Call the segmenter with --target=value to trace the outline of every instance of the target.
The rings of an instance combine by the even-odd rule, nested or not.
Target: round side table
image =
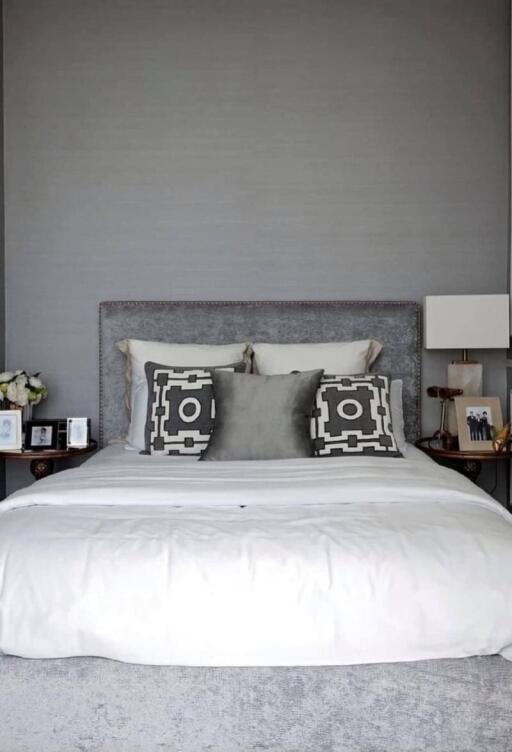
[[[436,439],[432,437],[420,438],[416,443],[416,447],[420,449],[435,460],[442,460],[454,462],[458,470],[467,478],[476,483],[482,468],[482,463],[487,462],[497,463],[501,461],[510,461],[512,458],[512,451],[508,449],[500,453],[492,451],[461,451],[457,449],[446,449],[440,446]]]
[[[0,451],[0,459],[30,461],[30,470],[35,479],[39,480],[48,476],[54,472],[55,465],[55,461],[92,454],[97,448],[97,441],[91,440],[88,446],[83,448],[52,449],[44,450],[22,450]]]

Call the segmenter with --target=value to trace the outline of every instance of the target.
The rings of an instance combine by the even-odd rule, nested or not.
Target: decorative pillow
[[[375,340],[369,339],[352,342],[344,342],[281,344],[257,343],[252,346],[254,354],[254,371],[260,374],[268,375],[289,373],[293,371],[304,371],[318,369],[323,369],[325,373],[348,374],[356,374],[367,372],[381,351],[383,346]]]
[[[314,442],[315,452],[317,456],[357,455],[368,455],[392,457],[401,456],[392,429],[389,389],[389,377],[380,375],[365,374],[358,376],[323,376],[316,397],[311,420],[311,435]]]
[[[403,381],[399,379],[391,380],[390,391],[390,404],[393,433],[396,441],[398,450],[403,454],[406,449],[405,424],[403,410]]]
[[[202,460],[257,460],[280,459],[312,456],[313,451],[309,427],[310,417],[322,370],[285,375],[267,376],[220,372],[216,371],[212,374],[216,408],[215,426],[207,449]]]
[[[246,343],[220,345],[178,344],[134,339],[126,339],[116,343],[117,347],[126,357],[126,402],[130,417],[130,424],[127,439],[128,443],[139,449],[144,449],[145,443],[144,433],[145,429],[148,394],[145,366],[146,362],[162,363],[182,368],[208,368],[246,361],[247,366],[246,370],[250,370],[250,349]]]
[[[212,385],[212,369],[200,368],[176,368],[149,362],[145,366],[148,389],[147,417],[145,428],[145,451],[150,454],[165,455],[199,455],[206,449],[214,423],[215,413]],[[245,362],[230,366],[220,367],[223,371],[245,371]]]

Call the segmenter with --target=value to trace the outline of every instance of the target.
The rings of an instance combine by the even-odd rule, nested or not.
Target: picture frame
[[[49,419],[27,420],[25,432],[25,449],[32,451],[43,451],[54,450],[58,448],[58,421]]]
[[[89,444],[89,419],[85,417],[67,417],[67,448],[86,448]]]
[[[22,410],[0,410],[0,451],[8,451],[21,450],[23,441],[22,430]]]
[[[493,451],[492,437],[491,432],[492,426],[500,430],[503,426],[501,403],[499,397],[477,397],[463,396],[454,398],[460,451],[472,451],[476,452]]]

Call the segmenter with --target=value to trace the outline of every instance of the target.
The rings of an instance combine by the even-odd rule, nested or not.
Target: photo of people
[[[21,449],[21,411],[8,410],[6,411],[0,411],[0,450],[6,451],[16,449]]]
[[[0,443],[5,444],[5,443],[9,444],[11,441],[14,428],[13,424],[8,418],[4,418],[0,427]]]
[[[35,448],[38,447],[49,447],[52,445],[53,427],[51,426],[33,426],[32,429],[31,442],[31,446]]]
[[[68,418],[67,427],[67,446],[69,447],[82,448],[87,446],[89,438],[88,419],[86,418]]]
[[[3,418],[0,427],[0,443],[3,444],[7,443],[11,443],[15,427],[12,422],[7,418]]]
[[[492,440],[491,429],[493,425],[492,420],[492,412],[490,407],[486,406],[487,407],[470,407],[466,408],[466,420],[469,430],[471,441],[488,441]]]
[[[501,402],[498,397],[490,396],[459,396],[454,399],[457,422],[458,440],[459,450],[465,452],[477,451],[492,452],[494,436],[502,429],[503,425]]]
[[[57,448],[58,432],[58,422],[54,420],[38,420],[34,421],[28,421],[26,425],[26,431],[25,450],[38,451],[52,450]]]

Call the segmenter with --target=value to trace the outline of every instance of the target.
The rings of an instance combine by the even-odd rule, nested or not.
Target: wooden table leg
[[[30,470],[35,479],[39,480],[48,476],[52,474],[54,469],[54,461],[51,459],[37,459],[31,461],[30,466]]]
[[[475,483],[479,476],[482,468],[482,464],[480,460],[475,460],[465,459],[462,464],[462,471],[463,475]]]

